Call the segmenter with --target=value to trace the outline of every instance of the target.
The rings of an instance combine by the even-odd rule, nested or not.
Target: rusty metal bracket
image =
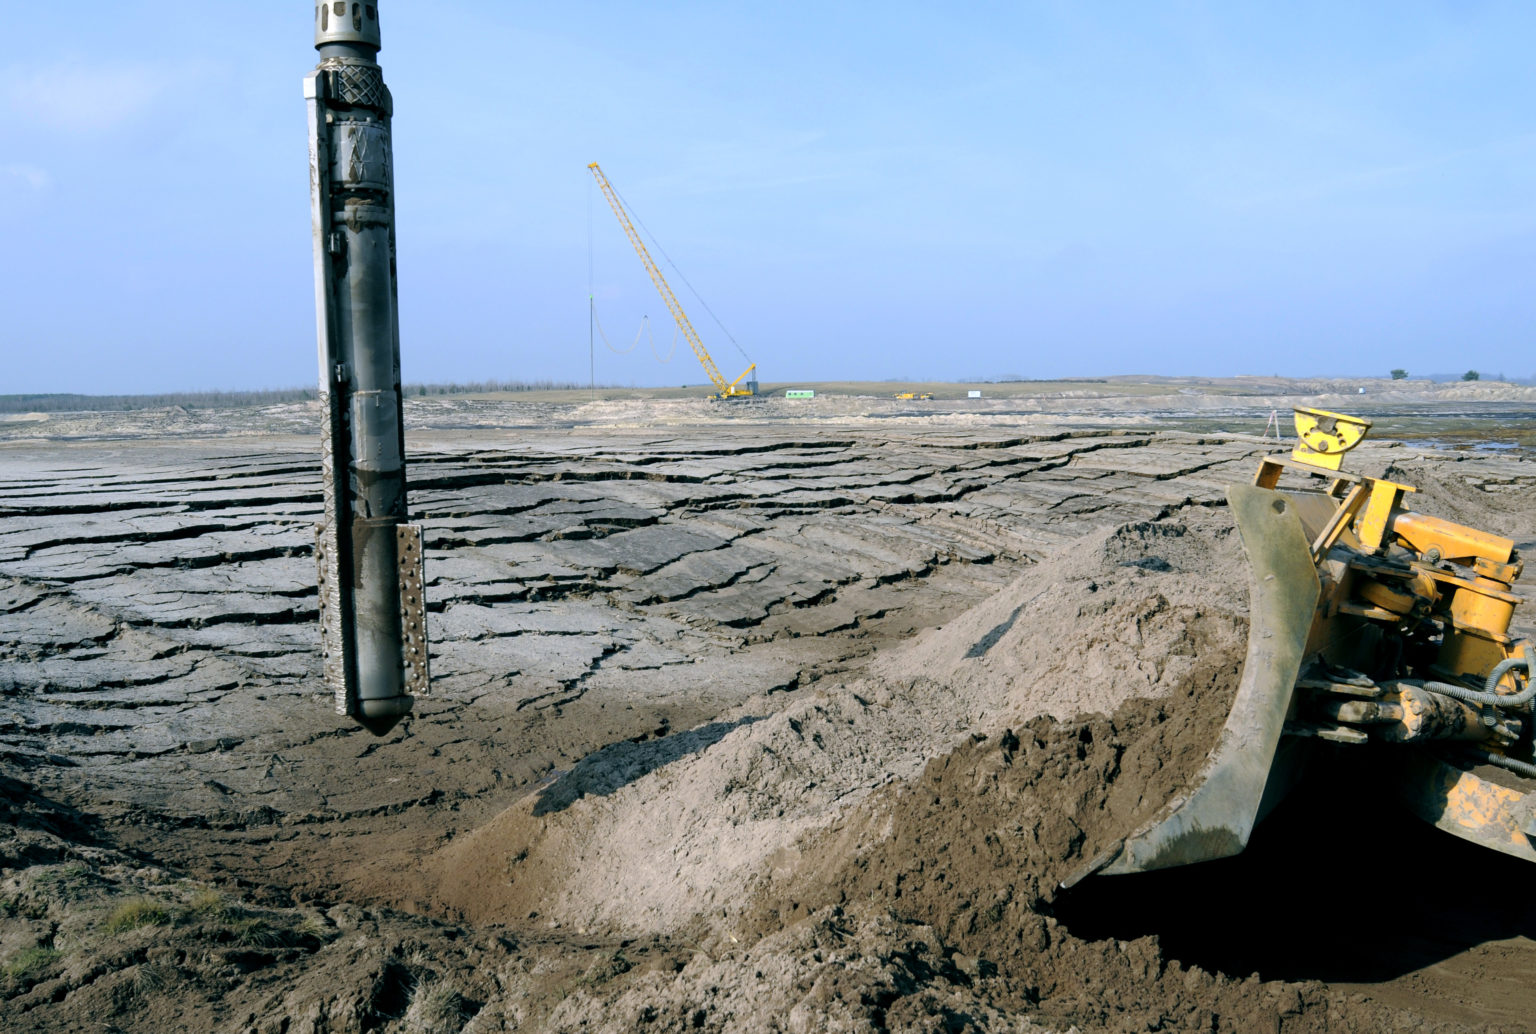
[[[1311,555],[1315,563],[1325,556],[1349,525],[1369,497],[1369,487],[1363,482],[1354,485],[1327,524],[1311,544]]]
[[[345,608],[342,601],[343,582],[332,528],[327,522],[315,526],[315,550],[318,572],[318,600],[321,634],[323,683],[333,695],[336,713],[346,715],[353,713],[355,706],[355,685],[349,677],[346,661],[347,653],[343,623]]]
[[[413,695],[427,695],[430,691],[429,657],[424,586],[424,560],[422,530],[419,524],[402,524],[397,526],[397,552],[401,608],[402,656],[407,692]]]

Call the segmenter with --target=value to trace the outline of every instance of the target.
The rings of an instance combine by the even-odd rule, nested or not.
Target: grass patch
[[[103,925],[103,929],[109,934],[119,934],[147,926],[164,925],[172,921],[172,914],[164,905],[149,899],[140,899],[122,904],[108,916]]]
[[[87,866],[77,863],[72,863],[63,866],[46,868],[36,873],[32,880],[33,886],[42,887],[65,886],[85,883],[90,871]]]
[[[333,935],[331,928],[327,927],[324,922],[312,915],[301,922],[296,931],[297,935],[318,944],[323,944],[329,941]]]
[[[326,942],[323,930],[317,928],[319,924],[308,922],[297,924],[286,923],[268,916],[247,913],[237,910],[230,910],[220,919],[210,921],[208,928],[214,940],[233,947],[263,951],[314,950]]]
[[[261,917],[246,917],[231,922],[228,927],[231,940],[238,945],[244,947],[272,949],[294,947],[303,940],[296,931],[275,924]]]
[[[264,950],[315,949],[330,939],[324,925],[312,916],[297,924],[290,917],[276,916],[229,901],[218,890],[202,889],[168,915],[171,923],[199,928],[199,935],[220,944],[245,949]]]
[[[178,975],[174,968],[160,964],[146,963],[137,967],[133,977],[132,987],[134,994],[143,999],[150,999],[160,996],[177,983]]]
[[[207,889],[195,893],[188,903],[178,910],[178,918],[187,921],[196,921],[200,920],[216,922],[228,920],[237,915],[237,910],[228,905],[222,894],[215,890]]]
[[[66,902],[77,901],[83,898],[91,887],[94,879],[94,874],[88,866],[76,862],[66,865],[35,868],[27,872],[25,893],[21,897],[33,899],[37,906],[44,907],[47,900]]]
[[[404,1015],[404,1029],[412,1034],[455,1034],[461,1029],[468,1010],[466,1000],[452,983],[436,980],[427,980],[417,984],[412,993],[410,1004]]]
[[[18,951],[6,961],[3,971],[5,976],[13,981],[23,980],[45,969],[61,957],[61,952],[51,948],[34,947]]]

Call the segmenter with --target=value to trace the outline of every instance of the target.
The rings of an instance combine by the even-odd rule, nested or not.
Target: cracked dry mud
[[[1536,999],[1535,911],[1519,902],[1432,907],[1396,938],[1417,953],[1397,960],[1357,917],[1349,943],[1381,963],[1352,970],[1287,928],[1277,900],[1333,941],[1327,885],[1309,875],[1304,900],[1283,887],[1327,854],[1296,854],[1323,801],[1244,868],[1215,871],[1222,898],[1178,883],[1184,913],[1094,908],[1095,880],[1062,897],[1055,883],[1164,798],[1213,737],[1243,653],[1246,573],[1224,508],[1224,486],[1248,480],[1264,443],[1250,437],[1162,430],[1017,427],[981,422],[763,420],[573,429],[503,403],[504,431],[455,429],[442,407],[415,407],[410,500],[426,529],[434,692],[400,728],[379,740],[331,715],[319,674],[311,528],[320,511],[315,441],[300,436],[12,441],[0,447],[0,821],[0,1022],[9,1030],[1231,1030],[1522,1029]],[[1423,508],[1532,542],[1534,469],[1521,455],[1442,454],[1381,441],[1354,455],[1424,487]],[[1450,863],[1504,874],[1499,861],[1416,840],[1418,831],[1384,819],[1375,856],[1338,823],[1330,850],[1364,852],[1360,865],[1394,870],[1398,840]],[[1245,939],[1225,927],[1190,936],[1212,914],[1249,910],[1289,932]]]

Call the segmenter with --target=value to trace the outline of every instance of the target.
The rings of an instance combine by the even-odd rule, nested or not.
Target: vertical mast
[[[339,713],[351,715],[376,734],[384,734],[412,709],[413,693],[427,692],[428,674],[420,526],[406,523],[406,489],[400,374],[390,122],[393,103],[375,58],[381,45],[377,3],[322,2],[315,7],[315,45],[321,61],[303,82],[308,111],[320,394],[323,412],[324,522],[316,529],[324,674]]]

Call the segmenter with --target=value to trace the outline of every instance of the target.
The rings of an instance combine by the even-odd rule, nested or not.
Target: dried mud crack
[[[1317,790],[1277,814],[1248,855],[1202,874],[1093,879],[1063,895],[1059,881],[1163,803],[1208,750],[1238,675],[1246,636],[1246,569],[1224,508],[1224,485],[1247,480],[1262,442],[1214,433],[849,423],[832,431],[748,419],[712,426],[537,429],[539,417],[415,406],[412,501],[427,529],[435,692],[404,727],[378,740],[331,717],[318,678],[310,526],[319,514],[312,441],[299,438],[6,442],[0,457],[0,1027],[21,1031],[833,1030],[958,1031],[1521,1029],[1533,1003],[1536,916],[1460,895],[1421,911],[1438,933],[1399,917],[1392,939],[1328,934],[1368,871],[1375,885],[1406,858],[1516,886],[1522,874],[1385,818],[1363,830]],[[1426,508],[1532,542],[1529,464],[1517,456],[1461,458],[1381,443],[1360,456],[1425,488]],[[432,430],[496,416],[521,432]]]

